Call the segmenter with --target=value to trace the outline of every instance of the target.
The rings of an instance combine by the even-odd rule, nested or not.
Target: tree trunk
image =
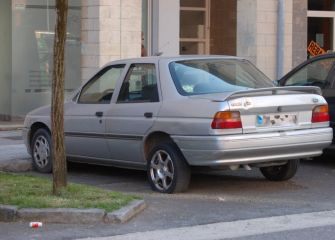
[[[53,71],[52,94],[51,113],[52,135],[52,150],[53,172],[53,194],[59,194],[61,189],[67,186],[67,171],[64,140],[64,83],[65,71],[64,62],[67,20],[68,0],[56,0],[56,8],[57,16],[54,41],[54,67]]]

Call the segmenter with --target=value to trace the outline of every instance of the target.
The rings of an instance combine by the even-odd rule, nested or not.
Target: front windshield
[[[229,92],[252,89],[259,88],[274,87],[274,85],[269,78],[268,78],[248,61],[239,59],[201,59],[199,60],[186,60],[173,62],[169,64],[170,72],[179,93],[185,96],[192,95]]]

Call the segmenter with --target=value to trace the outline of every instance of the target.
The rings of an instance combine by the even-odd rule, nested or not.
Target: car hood
[[[43,106],[33,110],[26,115],[28,116],[50,116],[51,110],[51,105],[45,105],[47,106]]]

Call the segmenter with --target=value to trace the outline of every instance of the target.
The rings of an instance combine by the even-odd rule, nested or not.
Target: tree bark
[[[68,0],[56,0],[56,8],[57,16],[54,41],[54,67],[53,71],[52,94],[51,112],[52,134],[52,150],[53,172],[53,194],[59,194],[62,188],[67,187],[67,170],[64,139],[64,86],[65,68],[64,64],[67,21]]]

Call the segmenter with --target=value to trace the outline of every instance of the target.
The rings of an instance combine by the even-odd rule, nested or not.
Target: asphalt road
[[[109,236],[134,232],[181,227],[259,218],[335,210],[335,158],[331,156],[303,162],[295,178],[286,182],[270,182],[264,179],[257,169],[250,171],[242,170],[233,172],[228,171],[218,175],[208,175],[196,174],[192,175],[191,185],[187,193],[168,195],[153,193],[150,189],[144,172],[107,167],[78,164],[69,164],[69,181],[97,186],[105,189],[137,194],[143,196],[148,204],[148,208],[129,223],[122,225],[74,225],[48,224],[37,230],[30,229],[27,223],[0,223],[0,239],[69,239],[100,236]],[[308,239],[332,239],[335,234],[335,226],[321,226],[314,228],[285,231],[255,235],[247,239]],[[6,133],[0,133],[0,145],[13,144],[23,144],[17,134],[11,133],[11,139],[6,138]],[[51,175],[42,175],[48,177]]]

